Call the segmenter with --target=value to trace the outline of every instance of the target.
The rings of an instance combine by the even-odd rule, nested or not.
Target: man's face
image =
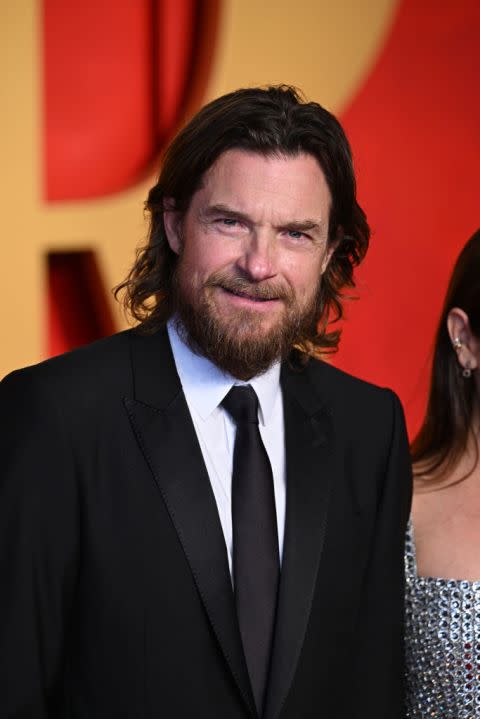
[[[169,245],[180,257],[177,272],[177,310],[195,348],[209,357],[222,368],[243,379],[263,371],[274,361],[287,354],[305,323],[312,324],[321,276],[327,267],[333,248],[327,248],[328,226],[331,197],[323,172],[315,159],[307,153],[292,157],[265,157],[259,154],[233,149],[222,154],[204,176],[201,187],[193,196],[188,211],[182,216],[170,208],[163,216]],[[225,352],[233,356],[224,360]]]

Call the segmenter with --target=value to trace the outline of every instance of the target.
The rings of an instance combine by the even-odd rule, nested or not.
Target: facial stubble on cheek
[[[302,336],[314,326],[318,307],[317,298],[318,292],[305,304],[300,305],[291,288],[279,283],[254,283],[242,277],[236,277],[229,271],[214,272],[202,285],[197,286],[192,279],[193,275],[181,256],[173,278],[174,310],[179,321],[178,328],[184,339],[195,353],[205,356],[221,369],[235,377],[244,381],[263,373],[276,361],[285,359]],[[264,312],[230,307],[218,296],[224,290],[241,291],[260,298],[273,299],[282,304],[275,309],[276,319]]]

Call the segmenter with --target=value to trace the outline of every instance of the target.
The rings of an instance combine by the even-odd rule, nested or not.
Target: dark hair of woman
[[[353,271],[367,252],[370,231],[364,213],[356,200],[356,187],[350,147],[342,128],[334,116],[316,103],[303,101],[297,90],[288,86],[242,89],[220,97],[204,107],[179,133],[166,151],[158,183],[150,190],[146,204],[150,225],[147,243],[137,253],[136,261],[125,280],[113,290],[117,298],[120,291],[125,291],[124,306],[145,331],[154,331],[162,327],[175,310],[172,288],[177,256],[168,246],[163,223],[164,202],[173,200],[176,210],[186,212],[193,195],[200,186],[205,173],[223,152],[232,149],[242,149],[268,156],[289,157],[308,152],[317,159],[325,175],[332,198],[329,222],[329,242],[339,242],[320,284],[318,322],[308,337],[302,337],[296,347],[306,354],[315,354],[320,351],[336,351],[340,334],[339,330],[327,331],[327,325],[342,318],[342,289],[354,287]]]
[[[448,288],[435,339],[430,388],[425,419],[411,447],[413,463],[419,470],[414,473],[428,485],[439,487],[446,476],[454,469],[462,455],[466,451],[473,432],[476,390],[474,380],[463,377],[447,328],[447,318],[452,308],[460,308],[467,314],[473,334],[480,339],[480,230],[477,230],[464,247],[457,260]],[[473,442],[475,450],[474,460],[467,473],[455,480],[453,485],[470,476],[478,462],[478,444]]]

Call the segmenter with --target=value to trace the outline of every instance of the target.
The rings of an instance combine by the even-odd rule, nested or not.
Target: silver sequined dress
[[[480,582],[424,577],[417,576],[414,538],[412,528],[408,526],[405,557],[406,575],[406,659],[407,681],[407,718],[412,719],[480,719]]]

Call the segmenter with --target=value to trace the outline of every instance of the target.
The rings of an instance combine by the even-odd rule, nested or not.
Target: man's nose
[[[259,231],[252,234],[246,242],[242,254],[237,263],[240,268],[253,280],[258,281],[264,280],[273,277],[277,272],[277,256],[275,239],[268,231]]]

